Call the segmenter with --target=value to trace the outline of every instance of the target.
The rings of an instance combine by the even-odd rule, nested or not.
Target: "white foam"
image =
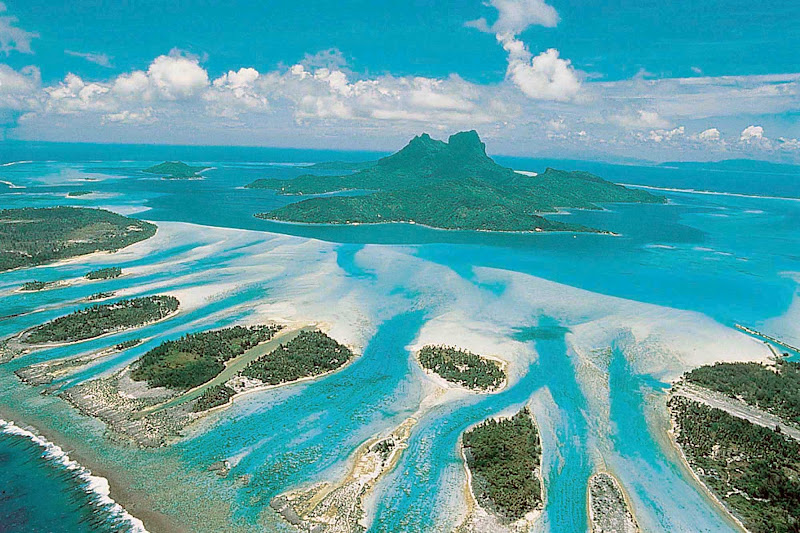
[[[7,185],[10,189],[24,189],[27,187],[18,185],[6,180],[0,180],[0,183]]]
[[[6,167],[21,164],[33,163],[33,161],[27,160],[22,160],[20,161],[16,161],[0,164],[0,167]]]
[[[44,450],[43,456],[50,462],[76,474],[85,484],[83,488],[87,493],[93,495],[93,503],[99,508],[107,512],[118,520],[129,524],[132,532],[141,533],[148,533],[142,521],[134,517],[110,497],[110,488],[107,478],[93,475],[89,470],[70,458],[68,454],[59,446],[36,434],[29,430],[19,427],[12,422],[0,419],[0,433],[19,436],[30,440]]]

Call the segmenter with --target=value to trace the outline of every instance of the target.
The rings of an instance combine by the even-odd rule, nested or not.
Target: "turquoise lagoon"
[[[739,322],[800,346],[800,317],[797,300],[800,265],[800,200],[767,198],[773,179],[783,196],[800,196],[797,168],[771,169],[761,188],[746,178],[750,169],[726,169],[722,180],[706,167],[642,167],[586,163],[588,169],[613,180],[672,189],[707,188],[736,195],[665,191],[670,203],[663,206],[611,205],[600,211],[556,215],[619,233],[617,237],[573,234],[505,235],[433,230],[407,225],[316,227],[272,223],[251,216],[290,201],[269,192],[241,188],[258,177],[296,177],[309,161],[376,157],[372,155],[250,149],[20,145],[8,160],[35,160],[0,167],[0,197],[0,208],[58,205],[103,207],[156,222],[160,227],[157,237],[116,254],[0,274],[0,336],[6,336],[85,305],[80,299],[103,290],[131,294],[175,293],[184,301],[184,311],[167,321],[107,338],[35,352],[0,366],[0,415],[62,445],[75,459],[112,479],[112,493],[137,517],[137,509],[152,509],[195,531],[288,531],[269,508],[269,499],[282,492],[340,476],[358,445],[415,415],[419,418],[397,467],[378,483],[367,504],[367,520],[372,531],[450,531],[464,518],[464,474],[457,446],[460,433],[483,419],[531,405],[543,436],[546,507],[537,528],[544,531],[586,531],[586,481],[596,469],[608,469],[621,480],[641,524],[650,531],[732,531],[736,526],[705,494],[680,463],[667,438],[663,402],[667,382],[687,366],[715,359],[764,356],[764,346],[731,327]],[[53,392],[119,369],[161,341],[191,332],[266,317],[323,321],[341,339],[357,346],[362,355],[345,369],[322,379],[250,395],[188,429],[186,437],[166,449],[142,450],[108,440],[102,424],[79,415],[56,395],[22,384],[12,372],[23,366],[92,351],[132,338],[144,338],[143,344],[62,377],[47,388]],[[10,531],[123,531],[135,528],[93,493],[91,484],[67,472],[25,437],[0,434],[0,524],[12,524]],[[451,344],[485,343],[511,359],[512,379],[509,388],[490,396],[460,395],[418,411],[433,386],[415,364],[408,347],[444,335]],[[137,171],[166,158],[211,166],[203,180],[164,181]],[[78,280],[97,265],[122,266],[124,277],[90,284]],[[15,292],[22,282],[68,280],[65,286],[34,293]],[[517,169],[536,170],[578,162],[511,161]],[[225,458],[233,465],[229,476],[220,479],[207,466]],[[90,189],[93,195],[69,198],[68,191]]]

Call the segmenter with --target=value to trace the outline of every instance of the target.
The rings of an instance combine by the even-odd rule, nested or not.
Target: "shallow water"
[[[431,386],[407,350],[434,320],[443,320],[463,336],[448,341],[455,345],[481,335],[493,346],[513,346],[512,379],[507,390],[489,396],[463,395],[422,412],[397,467],[377,484],[367,518],[373,531],[448,531],[462,521],[464,472],[456,443],[464,429],[486,418],[531,405],[542,435],[546,504],[539,528],[555,532],[586,530],[586,481],[596,468],[606,467],[618,476],[642,525],[653,531],[728,531],[733,525],[700,490],[668,447],[654,411],[664,390],[662,357],[717,349],[683,332],[684,321],[706,316],[721,335],[738,322],[800,345],[797,315],[800,201],[667,192],[668,206],[607,206],[609,210],[556,216],[621,233],[619,237],[591,235],[503,235],[440,231],[406,225],[319,228],[272,223],[251,216],[288,202],[270,192],[240,189],[258,177],[294,177],[304,169],[255,161],[211,161],[202,181],[162,181],[136,171],[156,161],[86,163],[62,147],[60,162],[21,164],[0,168],[0,177],[26,189],[0,189],[0,208],[67,204],[106,207],[161,223],[156,250],[146,242],[116,254],[0,274],[0,336],[6,336],[86,305],[81,299],[99,291],[119,290],[118,297],[181,291],[192,303],[174,318],[137,330],[74,345],[40,350],[0,367],[0,407],[22,414],[26,422],[54,430],[109,470],[125,466],[122,476],[132,489],[149,495],[149,505],[196,528],[246,531],[286,529],[267,506],[281,492],[342,476],[355,449],[371,436],[389,431],[418,410]],[[12,371],[34,363],[99,350],[127,339],[144,338],[144,343],[60,378],[54,385],[66,388],[122,367],[162,341],[190,332],[252,320],[264,316],[320,320],[361,348],[362,356],[344,369],[321,379],[251,395],[189,429],[187,437],[166,450],[140,450],[113,443],[103,437],[102,425],[78,416],[60,399],[19,383]],[[0,499],[0,516],[36,517],[45,523],[67,515],[79,532],[85,515],[97,516],[79,483],[38,458],[31,446],[0,435],[0,460],[14,475],[0,475],[20,497]],[[680,186],[703,170],[642,168],[642,184]],[[127,273],[119,279],[89,283],[78,280],[90,269],[118,265]],[[69,280],[69,285],[35,293],[15,292],[23,282]],[[546,288],[545,281],[562,284],[563,301],[536,291],[523,298],[517,285]],[[311,160],[315,153],[274,152],[272,162]],[[754,350],[743,335],[718,346],[741,353]],[[224,458],[235,465],[224,480],[206,468]],[[633,326],[622,320],[636,302],[644,303]],[[81,188],[97,191],[95,195],[67,199],[67,191]],[[619,167],[592,165],[593,172],[619,173]],[[625,181],[636,182],[636,167],[625,167]],[[32,500],[41,491],[55,495],[46,501]],[[646,335],[658,328],[657,344]],[[203,224],[192,228],[170,222]]]

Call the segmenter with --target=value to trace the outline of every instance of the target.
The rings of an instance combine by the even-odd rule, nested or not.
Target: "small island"
[[[211,167],[199,166],[191,166],[185,163],[178,161],[167,161],[162,163],[152,166],[142,170],[144,172],[159,175],[164,179],[202,179],[200,173]]]
[[[276,385],[322,374],[335,370],[347,363],[353,355],[351,350],[318,330],[303,331],[293,339],[252,362],[240,374],[251,380],[256,380],[264,385]]]
[[[498,165],[486,154],[484,145],[475,131],[456,133],[446,142],[435,140],[426,134],[414,138],[399,152],[362,166],[349,166],[356,172],[338,176],[305,174],[291,180],[258,179],[245,187],[253,189],[269,189],[283,195],[314,195],[345,191],[370,191],[370,193],[352,196],[340,195],[309,198],[256,216],[265,219],[288,222],[320,224],[354,224],[404,222],[444,229],[519,232],[553,231],[600,232],[580,225],[546,219],[539,214],[556,212],[561,208],[599,209],[598,203],[621,202],[644,203],[664,203],[666,199],[643,190],[626,188],[585,172],[569,172],[551,169],[532,177]],[[328,168],[341,168],[347,165],[331,163]]]
[[[162,446],[180,435],[183,428],[209,411],[230,404],[236,395],[317,377],[341,367],[352,358],[352,351],[323,333],[310,327],[287,331],[279,325],[258,325],[254,326],[237,326],[189,334],[175,340],[166,341],[147,352],[129,366],[108,377],[98,378],[66,390],[62,395],[79,410],[106,422],[114,435],[127,438],[143,447]]]
[[[84,276],[88,280],[104,280],[117,278],[122,275],[122,269],[119,267],[108,267],[91,271]]]
[[[672,417],[674,439],[693,472],[748,530],[756,533],[795,531],[800,521],[800,412],[798,381],[800,364],[778,359],[771,366],[755,363],[721,363],[692,370],[674,385],[667,405]]]
[[[0,209],[0,272],[22,267],[29,267],[101,251],[115,251],[153,236],[156,232],[156,225],[100,209],[65,207]]]
[[[350,459],[351,468],[345,476],[333,483],[318,483],[308,488],[296,490],[277,496],[270,502],[270,506],[297,530],[306,532],[311,531],[348,532],[359,533],[368,530],[362,522],[365,517],[364,500],[374,487],[376,483],[395,467],[407,446],[412,429],[418,420],[412,417],[406,420],[386,436],[373,438],[360,446]]]
[[[495,391],[502,387],[507,378],[502,365],[496,361],[487,359],[473,353],[448,346],[425,346],[419,351],[418,358],[421,366],[448,381],[469,389],[479,391]]]
[[[53,282],[47,282],[34,280],[23,283],[23,284],[20,290],[26,292],[35,292],[40,291],[45,289],[53,284]]]
[[[71,313],[26,331],[20,337],[20,342],[29,345],[76,342],[94,338],[111,333],[142,326],[160,320],[177,311],[179,304],[178,300],[171,296],[149,296],[119,301],[108,304],[97,305]]]
[[[93,193],[93,191],[87,190],[74,190],[76,191],[71,191],[67,193],[68,198],[69,197],[80,197],[89,195]]]
[[[626,500],[618,481],[610,474],[606,472],[598,472],[590,477],[588,489],[589,518],[591,525],[591,533],[636,533],[640,530]]]
[[[542,451],[538,433],[529,410],[525,407],[511,418],[489,419],[465,432],[462,437],[462,448],[472,494],[480,508],[490,513],[503,524],[521,521],[532,522],[543,506],[543,497],[540,468]],[[466,524],[461,526],[462,531],[476,529]],[[466,522],[475,520],[471,515]]]

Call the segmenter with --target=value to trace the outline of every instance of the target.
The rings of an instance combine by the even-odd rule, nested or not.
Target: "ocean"
[[[686,367],[719,359],[753,358],[767,348],[732,327],[739,323],[800,346],[800,234],[800,167],[745,161],[705,164],[631,165],[497,157],[498,162],[520,170],[541,171],[548,167],[587,170],[614,181],[648,187],[670,199],[667,205],[607,205],[603,211],[575,211],[550,216],[613,231],[620,236],[577,234],[499,234],[438,230],[403,224],[349,227],[288,225],[252,217],[294,200],[243,186],[260,177],[298,177],[314,161],[371,159],[384,154],[250,148],[83,145],[4,143],[0,156],[0,208],[63,205],[101,207],[155,222],[160,228],[155,238],[113,254],[0,274],[0,337],[10,335],[83,306],[80,299],[103,290],[129,295],[175,293],[186,307],[176,318],[106,338],[38,351],[0,366],[0,416],[17,425],[0,425],[0,531],[131,531],[141,526],[114,501],[114,483],[125,483],[124,497],[198,531],[282,531],[288,529],[267,505],[277,494],[343,475],[354,450],[368,438],[388,432],[410,416],[419,417],[400,461],[368,497],[365,519],[372,531],[451,531],[464,517],[464,474],[457,444],[463,430],[484,419],[531,405],[542,435],[546,503],[539,529],[558,532],[586,531],[586,480],[596,469],[607,469],[619,478],[642,528],[651,531],[732,531],[735,527],[690,476],[667,441],[663,405],[665,388]],[[170,447],[143,450],[106,438],[102,424],[79,415],[54,393],[121,368],[161,342],[194,331],[255,320],[264,317],[319,321],[362,354],[355,362],[326,378],[250,395],[189,429],[187,436]],[[496,395],[461,395],[422,410],[432,386],[410,355],[411,347],[441,341],[509,359],[511,386]],[[22,384],[13,372],[28,365],[92,351],[132,338],[144,338],[143,344],[59,377],[46,390]],[[139,171],[165,159],[210,166],[202,180],[162,180]],[[118,279],[89,283],[78,281],[88,270],[119,265],[126,274]],[[15,289],[29,280],[68,282],[46,291],[22,293]],[[224,479],[207,468],[223,458],[233,465]],[[74,449],[91,464],[83,466],[65,458]],[[40,438],[39,431],[60,436],[55,444]],[[93,191],[85,196],[67,197],[74,190]],[[110,496],[100,475],[112,480]]]

